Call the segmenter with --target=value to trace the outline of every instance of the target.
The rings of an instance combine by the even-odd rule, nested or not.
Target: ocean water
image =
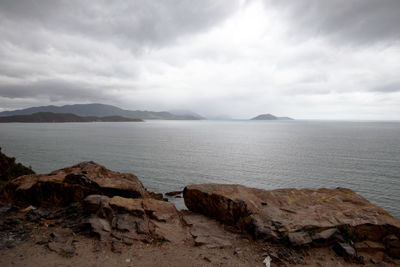
[[[18,161],[31,166],[37,173],[45,173],[83,161],[93,160],[115,171],[135,173],[149,190],[163,193],[183,189],[185,185],[197,183],[235,183],[257,188],[272,189],[289,187],[300,188],[326,188],[346,187],[354,190],[372,202],[384,208],[396,217],[400,219],[400,122],[350,122],[328,121],[147,121],[143,123],[72,123],[24,124],[20,123],[0,124],[0,146],[7,155],[16,157]]]

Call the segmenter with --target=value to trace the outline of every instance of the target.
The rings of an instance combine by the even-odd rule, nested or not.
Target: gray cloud
[[[375,87],[371,89],[371,91],[376,92],[387,93],[400,92],[400,81],[396,81],[396,82],[389,83],[383,84],[385,85]]]
[[[0,20],[3,26],[2,33],[3,37],[19,45],[26,45],[35,50],[53,45],[42,39],[46,32],[52,32],[55,36],[72,35],[81,36],[85,38],[92,38],[102,42],[118,43],[127,47],[133,51],[142,50],[144,46],[155,47],[164,45],[182,36],[195,33],[209,28],[228,16],[238,7],[238,2],[227,0],[215,1],[211,0],[201,1],[182,1],[178,0],[156,1],[128,1],[118,0],[110,2],[105,0],[85,2],[76,0],[70,1],[51,0],[27,1],[0,0]]]
[[[314,0],[294,1],[266,0],[266,8],[277,8],[286,13],[286,15],[290,22],[290,26],[294,32],[299,31],[309,34],[310,37],[321,36],[326,36],[331,39],[349,44],[367,44],[378,43],[389,44],[399,42],[400,33],[398,26],[400,23],[400,1],[396,0],[332,0],[326,1]]]
[[[49,98],[50,101],[79,101],[83,99],[93,99],[93,101],[103,101],[109,99],[110,96],[106,94],[102,90],[98,90],[98,88],[92,88],[90,85],[81,83],[73,83],[68,81],[58,80],[41,80],[43,81],[32,82],[24,84],[0,84],[0,97],[13,99]]]
[[[258,113],[273,113],[301,118],[321,118],[322,114],[344,118],[350,117],[366,118],[365,109],[376,118],[397,118],[400,113],[400,100],[398,74],[400,68],[399,49],[400,1],[344,0],[321,1],[315,0],[294,1],[262,0],[216,0],[194,1],[184,0],[112,1],[100,0],[87,2],[54,0],[0,0],[0,110],[51,104],[59,105],[75,103],[102,102],[130,109],[166,110],[173,109],[191,109],[204,115],[229,114],[233,117],[246,118]],[[349,107],[341,113],[331,112],[343,106]]]

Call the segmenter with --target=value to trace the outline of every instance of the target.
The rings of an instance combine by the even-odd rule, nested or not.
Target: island
[[[271,114],[262,114],[260,115],[259,115],[251,119],[252,120],[293,120],[292,118],[288,117],[278,117]]]
[[[104,117],[88,116],[83,117],[70,113],[61,113],[43,112],[34,113],[29,115],[17,115],[0,117],[0,123],[10,123],[14,122],[27,123],[56,123],[79,122],[143,122],[143,120],[139,119],[128,118],[120,116],[108,116]]]

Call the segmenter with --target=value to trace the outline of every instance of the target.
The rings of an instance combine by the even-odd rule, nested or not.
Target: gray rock
[[[61,243],[52,241],[54,242],[52,242],[48,243],[48,248],[52,251],[56,252],[60,255],[66,257],[71,257],[73,256],[75,252],[75,248],[74,246]]]
[[[338,233],[338,229],[336,228],[331,228],[315,234],[315,235],[312,236],[312,239],[318,241],[323,241],[331,239]]]
[[[91,234],[98,235],[100,239],[101,240],[105,240],[109,235],[111,231],[111,227],[108,221],[107,220],[96,217],[92,217],[87,219],[83,222],[84,227],[89,228]]]
[[[339,242],[338,244],[337,242],[333,248],[333,249],[338,255],[343,257],[348,260],[351,260],[356,258],[357,257],[356,250],[350,245],[346,243],[343,243]]]
[[[136,231],[136,225],[135,218],[132,216],[128,214],[118,214],[114,216],[112,222],[112,227],[122,231],[127,231],[132,232]]]

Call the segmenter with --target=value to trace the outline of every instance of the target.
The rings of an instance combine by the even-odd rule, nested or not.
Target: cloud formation
[[[293,1],[265,0],[266,8],[274,7],[280,10],[291,23],[294,30],[303,32],[307,34],[311,37],[317,35],[327,36],[333,40],[346,44],[363,45],[369,45],[375,43],[389,44],[398,43],[400,38],[400,32],[397,25],[400,25],[400,2],[396,0],[384,0],[380,1],[370,0],[343,0],[323,1],[315,0]]]
[[[53,0],[27,1],[0,0],[0,110],[19,108],[38,105],[99,102],[113,104],[126,108],[156,110],[189,109],[208,116],[227,114],[239,118],[249,118],[261,113],[271,113],[299,118],[356,119],[400,119],[400,86],[398,78],[400,67],[400,31],[396,28],[400,23],[400,2],[395,0],[374,1],[370,0],[298,1],[257,0],[187,1],[170,0],[166,1],[59,1]]]

